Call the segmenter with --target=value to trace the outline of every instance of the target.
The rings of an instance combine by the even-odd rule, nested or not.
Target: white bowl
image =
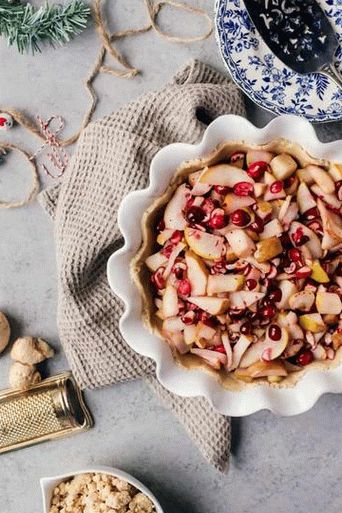
[[[119,469],[106,466],[97,466],[88,468],[53,477],[42,478],[40,482],[43,498],[43,513],[49,513],[53,490],[60,483],[77,475],[88,473],[101,473],[108,474],[126,481],[142,492],[151,500],[155,507],[157,513],[164,513],[164,511],[156,498],[146,486],[129,474]]]
[[[196,145],[177,143],[167,146],[157,153],[151,163],[149,186],[145,189],[129,193],[123,200],[118,211],[118,224],[125,241],[124,246],[110,257],[107,270],[109,283],[112,289],[125,303],[125,311],[120,321],[120,330],[127,343],[136,351],[155,360],[157,378],[166,389],[181,396],[204,396],[220,413],[232,416],[244,416],[263,409],[268,409],[277,414],[289,416],[301,413],[311,408],[323,393],[342,393],[342,365],[328,370],[310,370],[291,388],[274,388],[266,384],[243,389],[235,392],[224,389],[212,376],[200,370],[188,370],[175,363],[168,345],[145,328],[141,319],[142,303],[136,287],[130,278],[130,261],[141,245],[142,237],[140,221],[144,212],[154,200],[165,191],[174,172],[182,162],[207,155],[219,144],[225,141],[245,141],[250,143],[263,144],[280,137],[300,143],[313,157],[342,161],[342,140],[324,144],[318,140],[314,129],[308,121],[292,115],[276,117],[264,128],[259,129],[242,117],[231,115],[227,115],[218,118],[209,125],[204,134],[202,141]]]

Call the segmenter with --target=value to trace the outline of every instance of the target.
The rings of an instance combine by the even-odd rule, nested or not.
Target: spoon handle
[[[342,88],[342,78],[341,74],[340,74],[332,63],[328,64],[324,64],[320,70],[320,72],[330,78],[341,88]]]

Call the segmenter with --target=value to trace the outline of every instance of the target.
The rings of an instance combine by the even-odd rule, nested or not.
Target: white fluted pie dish
[[[237,390],[225,389],[213,376],[199,369],[187,369],[177,364],[168,345],[145,326],[142,320],[143,300],[134,282],[130,278],[130,263],[137,253],[142,243],[142,229],[140,221],[144,213],[154,201],[165,193],[176,170],[185,161],[191,161],[208,155],[219,145],[228,141],[245,141],[253,145],[262,145],[279,138],[293,141],[303,147],[307,153],[315,158],[342,162],[342,148],[341,141],[322,143],[318,140],[313,127],[306,121],[295,116],[280,116],[261,129],[255,127],[245,119],[237,116],[227,115],[217,119],[206,129],[202,141],[196,145],[178,143],[167,146],[157,153],[151,164],[149,185],[146,189],[132,192],[125,197],[120,206],[118,214],[118,224],[125,241],[124,246],[110,257],[108,264],[108,279],[113,292],[125,303],[125,311],[120,321],[120,330],[127,343],[137,352],[153,359],[156,363],[157,376],[162,385],[172,392],[182,396],[205,396],[220,413],[233,416],[244,416],[265,408],[279,415],[293,415],[301,413],[311,408],[323,393],[342,393],[342,365],[327,369],[310,369],[291,387],[277,387],[262,383],[251,386],[242,386]]]

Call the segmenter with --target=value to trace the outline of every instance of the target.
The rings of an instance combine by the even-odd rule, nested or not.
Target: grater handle
[[[334,81],[338,87],[342,88],[342,77],[340,73],[339,73],[334,65],[335,64],[329,63],[331,64],[326,64],[321,67],[320,72],[326,76]]]

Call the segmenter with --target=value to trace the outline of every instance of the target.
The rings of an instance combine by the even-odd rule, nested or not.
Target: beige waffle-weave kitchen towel
[[[122,244],[116,218],[118,207],[122,199],[129,191],[145,187],[148,181],[150,161],[160,148],[174,142],[196,143],[201,139],[206,123],[224,113],[245,114],[242,95],[229,79],[200,62],[191,60],[162,90],[146,94],[107,117],[89,125],[80,136],[76,151],[60,184],[41,194],[40,201],[54,220],[58,274],[58,324],[61,341],[79,386],[95,388],[148,375],[147,381],[164,403],[176,413],[204,455],[217,469],[224,470],[228,465],[230,442],[230,420],[215,412],[203,398],[188,399],[177,397],[163,389],[154,378],[154,363],[132,351],[121,337],[118,326],[124,307],[110,290],[106,276],[106,263],[112,252]]]

